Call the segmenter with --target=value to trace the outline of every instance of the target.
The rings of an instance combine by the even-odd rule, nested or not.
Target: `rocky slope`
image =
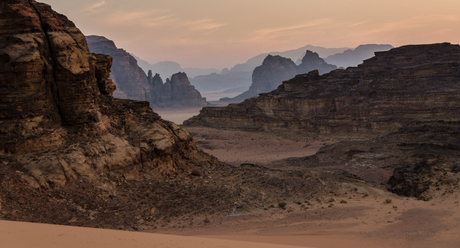
[[[111,79],[116,83],[117,87],[114,93],[116,97],[120,97],[137,100],[149,100],[145,98],[146,92],[149,87],[145,73],[137,64],[136,59],[123,49],[118,49],[113,41],[101,36],[93,36],[86,36],[89,48],[91,52],[109,55],[113,58],[113,63],[111,73]]]
[[[277,202],[324,196],[330,192],[340,193],[340,182],[360,183],[347,175],[305,171],[293,172],[271,170],[253,165],[245,165],[238,168],[221,163],[214,158],[197,149],[190,134],[173,123],[163,120],[149,108],[148,102],[112,98],[115,86],[109,77],[112,58],[106,55],[90,53],[84,36],[66,17],[53,11],[50,6],[32,1],[10,0],[0,4],[0,13],[2,17],[0,24],[0,58],[2,62],[0,75],[0,219],[135,230],[150,229],[169,223],[171,218],[180,218],[184,221],[189,221],[199,214],[220,214],[239,213],[262,208]],[[179,74],[170,83],[187,84],[185,75]]]

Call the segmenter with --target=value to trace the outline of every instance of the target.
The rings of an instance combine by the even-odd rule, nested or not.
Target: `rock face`
[[[25,173],[23,178],[35,187],[50,188],[59,187],[81,178],[95,184],[103,184],[103,180],[112,177],[122,177],[126,179],[138,179],[140,170],[146,171],[146,175],[157,175],[172,173],[180,166],[191,169],[213,161],[210,157],[197,150],[189,133],[174,124],[160,119],[149,107],[149,102],[144,102],[115,99],[111,96],[115,88],[114,84],[108,79],[112,58],[106,55],[90,53],[85,38],[75,25],[64,16],[53,11],[50,6],[32,1],[10,1],[1,5],[1,12],[3,19],[0,33],[2,66],[0,70],[1,87],[0,146],[0,154],[18,162]],[[183,75],[178,75],[173,85],[179,87],[186,83]],[[178,90],[172,86],[172,90]]]
[[[322,58],[320,58],[318,54],[313,52],[309,50],[308,49],[305,55],[302,60],[301,64],[297,66],[297,74],[304,74],[314,70],[318,70],[320,74],[324,74],[336,69],[338,68],[334,65],[329,64],[325,62]]]
[[[378,52],[375,57],[365,61],[362,65],[344,70],[336,70],[321,76],[316,72],[300,75],[282,84],[278,89],[267,94],[263,94],[257,98],[249,99],[239,104],[232,104],[225,108],[204,108],[199,115],[185,122],[185,125],[197,125],[221,128],[267,131],[294,131],[315,134],[388,133],[414,121],[430,121],[434,120],[453,121],[459,119],[460,107],[457,103],[460,98],[460,87],[457,83],[460,79],[460,46],[444,43],[442,44],[405,46],[385,52]]]
[[[117,89],[114,96],[118,97],[139,100],[149,100],[145,98],[146,92],[145,92],[149,87],[145,73],[137,64],[136,59],[124,50],[116,47],[113,41],[101,36],[91,36],[86,36],[90,51],[94,53],[98,53],[110,55],[113,59],[111,78],[117,85]]]
[[[302,60],[302,63],[298,66],[290,59],[277,56],[268,55],[261,66],[255,68],[252,75],[252,83],[249,90],[231,99],[220,99],[223,101],[236,102],[240,102],[246,99],[257,96],[261,93],[266,93],[275,89],[284,81],[293,78],[295,75],[307,73],[314,70],[318,70],[322,74],[338,68],[336,66],[328,64],[322,59],[320,58],[318,54],[308,50]]]
[[[191,85],[186,74],[180,72],[173,75],[172,76],[170,81],[168,78],[164,84],[159,74],[156,74],[153,78],[151,70],[148,73],[148,80],[150,87],[150,92],[146,94],[146,98],[150,100],[153,105],[161,107],[173,108],[182,107],[195,107],[206,106],[207,104],[206,98],[203,98],[199,92]]]

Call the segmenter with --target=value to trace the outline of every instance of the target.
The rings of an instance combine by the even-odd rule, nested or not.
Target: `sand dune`
[[[43,224],[16,222],[4,221],[0,221],[0,246],[3,248],[53,248],[57,247],[76,248],[133,248],[137,247],[186,248],[200,247],[201,248],[212,248],[216,247],[227,248],[288,248],[297,246],[292,246],[276,244],[258,243],[244,241],[226,240],[206,238],[143,233],[89,228],[62,226]]]

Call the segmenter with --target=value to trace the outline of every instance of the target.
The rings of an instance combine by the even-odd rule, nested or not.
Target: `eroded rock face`
[[[53,11],[50,6],[32,1],[9,1],[0,5],[2,19],[0,33],[2,66],[0,68],[0,114],[0,155],[17,161],[24,170],[23,178],[35,187],[50,188],[59,187],[76,180],[82,180],[99,186],[109,178],[121,177],[132,180],[137,180],[142,169],[146,176],[173,174],[179,165],[183,170],[193,170],[203,164],[209,165],[215,161],[205,154],[197,150],[189,133],[170,122],[161,120],[149,107],[149,102],[144,102],[115,99],[111,96],[116,87],[109,78],[112,58],[106,55],[90,53],[84,36],[66,17]],[[173,90],[185,83],[183,77],[173,80],[177,85]]]
[[[405,125],[417,121],[428,121],[437,120],[450,121],[459,119],[460,107],[457,103],[460,99],[460,87],[458,83],[460,79],[460,46],[444,43],[442,44],[406,46],[377,53],[375,57],[365,61],[362,65],[344,70],[336,70],[324,75],[315,72],[299,75],[284,83],[276,90],[245,101],[239,104],[232,104],[225,108],[209,107],[204,108],[199,115],[186,121],[185,125],[251,130],[284,132],[289,131],[317,134],[332,134],[345,135],[369,133],[373,135],[392,132]]]

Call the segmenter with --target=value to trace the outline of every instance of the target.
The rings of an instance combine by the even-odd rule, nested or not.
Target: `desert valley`
[[[115,42],[103,36],[83,34],[73,22],[47,4],[29,0],[0,1],[0,247],[10,248],[23,247],[268,247],[458,247],[460,243],[460,46],[446,42],[399,46],[368,44],[353,48],[327,48],[308,45],[298,49],[261,54],[229,69],[182,68],[179,64],[171,62],[152,64],[117,46]]]

